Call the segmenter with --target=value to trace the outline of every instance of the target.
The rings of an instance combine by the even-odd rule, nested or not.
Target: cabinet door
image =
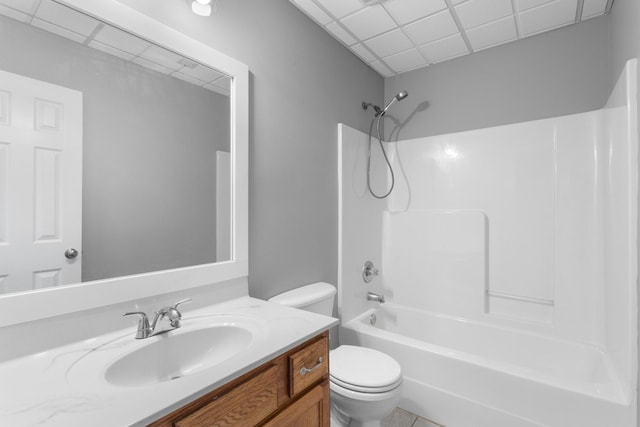
[[[277,388],[278,370],[275,365],[216,399],[211,403],[174,423],[174,427],[207,427],[252,426],[257,424],[277,410]]]
[[[329,427],[330,423],[329,388],[328,380],[312,389],[298,400],[279,414],[269,422],[262,427]]]

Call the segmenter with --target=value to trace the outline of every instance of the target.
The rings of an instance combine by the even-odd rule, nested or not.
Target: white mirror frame
[[[71,313],[182,290],[248,276],[248,143],[249,115],[249,71],[246,65],[139,12],[114,0],[55,0],[58,2],[176,52],[205,65],[218,70],[232,78],[230,98],[231,110],[231,128],[232,178],[232,260],[228,261],[101,280],[0,296],[0,327]]]

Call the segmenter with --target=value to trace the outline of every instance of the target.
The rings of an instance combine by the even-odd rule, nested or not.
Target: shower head
[[[385,107],[379,115],[384,116],[392,104],[396,101],[401,101],[407,97],[409,93],[405,90],[403,90],[396,94],[391,100]]]

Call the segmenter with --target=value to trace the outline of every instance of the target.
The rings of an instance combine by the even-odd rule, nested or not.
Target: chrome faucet
[[[367,295],[367,300],[371,301],[375,301],[381,303],[386,303],[384,295],[380,294],[377,294],[372,292],[368,292]]]
[[[177,309],[180,304],[186,303],[192,300],[189,298],[177,302],[172,306],[163,307],[155,313],[154,321],[150,324],[146,313],[142,312],[127,312],[122,316],[138,315],[140,318],[135,338],[138,339],[145,339],[180,327],[182,315]]]

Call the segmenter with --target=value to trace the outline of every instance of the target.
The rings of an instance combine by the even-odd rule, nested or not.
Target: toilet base
[[[401,393],[401,387],[382,393],[364,393],[347,390],[331,381],[331,427],[381,427],[381,420],[393,411],[400,399]]]
[[[348,427],[351,420],[351,418],[341,412],[337,409],[333,403],[331,403],[330,418],[330,427]]]
[[[333,405],[331,405],[331,409],[330,426],[333,427],[381,427],[381,420],[365,420],[367,421],[352,419],[342,413]]]
[[[350,424],[349,423],[349,427],[381,427],[381,420],[365,421],[352,420]]]

